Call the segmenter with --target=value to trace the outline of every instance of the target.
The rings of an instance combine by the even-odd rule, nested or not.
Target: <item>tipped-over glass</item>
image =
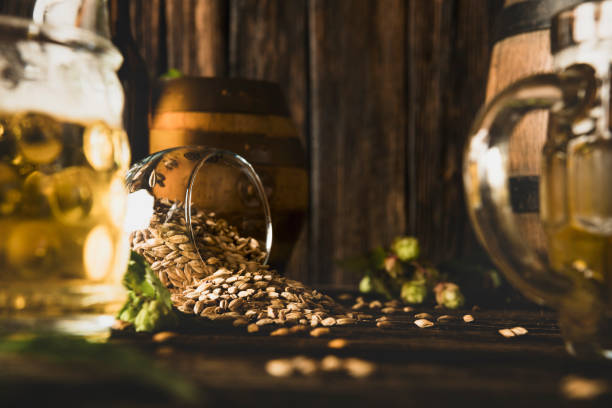
[[[184,288],[217,271],[221,263],[236,270],[266,263],[272,243],[272,226],[270,210],[264,188],[253,167],[242,157],[229,151],[199,146],[184,146],[154,153],[133,166],[127,174],[127,185],[130,193],[128,200],[128,227],[131,232],[130,243],[133,250],[141,254],[148,262],[163,284],[172,291]]]

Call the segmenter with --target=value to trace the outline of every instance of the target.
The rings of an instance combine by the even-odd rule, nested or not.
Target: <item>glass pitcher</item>
[[[127,194],[123,181],[130,159],[126,136],[121,126],[123,92],[115,72],[123,59],[109,41],[85,30],[75,28],[35,24],[31,21],[0,16],[0,331],[29,330],[47,330],[89,335],[106,332],[125,297],[120,283],[127,264],[129,246],[123,229]]]
[[[573,355],[612,358],[612,135],[610,127],[610,81],[612,54],[612,1],[585,2],[559,13],[552,20],[551,41],[555,72],[536,75],[519,80],[499,94],[479,113],[473,126],[466,152],[463,171],[469,213],[481,241],[508,279],[531,299],[559,310],[561,327],[568,351]],[[547,139],[543,149],[540,191],[540,218],[547,236],[547,250],[539,252],[528,246],[520,234],[512,211],[508,181],[509,146],[512,130],[525,114],[536,109],[546,109],[550,112]]]

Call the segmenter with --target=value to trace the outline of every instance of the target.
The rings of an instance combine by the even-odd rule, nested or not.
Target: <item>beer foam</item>
[[[100,120],[112,127],[122,128],[122,113],[124,102],[123,89],[114,70],[104,64],[99,57],[86,50],[74,50],[58,44],[45,44],[29,42],[21,42],[16,45],[16,53],[9,58],[0,59],[0,68],[9,69],[16,73],[17,78],[0,78],[0,110],[9,113],[29,111],[43,113],[72,122],[85,124]]]

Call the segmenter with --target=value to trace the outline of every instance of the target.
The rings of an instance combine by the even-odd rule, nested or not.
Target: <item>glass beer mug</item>
[[[126,135],[121,126],[123,92],[115,72],[123,59],[109,41],[94,34],[77,28],[35,24],[31,21],[0,16],[0,331],[28,330],[63,331],[75,334],[97,334],[106,331],[114,320],[114,315],[125,298],[120,282],[127,264],[129,247],[123,225],[127,196],[123,180],[130,158]]]
[[[610,88],[612,53],[612,1],[584,3],[556,14],[552,21],[551,42],[556,72],[536,75],[519,80],[499,94],[480,112],[474,123],[465,156],[463,173],[469,212],[481,241],[510,281],[531,299],[551,306],[559,311],[561,328],[568,352],[579,356],[612,358],[612,142]],[[529,246],[519,232],[511,207],[508,177],[509,147],[512,130],[525,114],[536,109],[547,109],[549,113],[548,134],[543,150],[540,189],[540,218],[547,237],[547,248],[542,254]]]

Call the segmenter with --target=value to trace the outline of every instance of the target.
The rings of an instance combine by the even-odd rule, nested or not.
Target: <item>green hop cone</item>
[[[144,302],[144,299],[135,295],[133,292],[128,292],[128,299],[120,311],[117,316],[118,319],[127,322],[133,322],[141,308]]]
[[[169,292],[163,285],[142,256],[132,251],[129,264],[122,281],[127,290],[127,300],[117,315],[117,319],[134,324],[135,331],[157,331],[175,327],[178,323],[178,318],[173,310]]]
[[[157,330],[160,327],[170,328],[176,326],[177,322],[176,317],[170,308],[169,310],[161,300],[152,300],[147,302],[146,302],[134,319],[134,327],[137,332],[144,331],[149,332]]]
[[[448,282],[440,282],[434,289],[436,299],[437,303],[447,308],[452,309],[456,309],[461,307],[464,305],[465,301],[464,297],[459,288],[456,284]]]
[[[371,277],[369,275],[365,275],[361,280],[359,284],[359,291],[362,293],[369,293],[371,292],[373,288],[372,281]]]
[[[413,237],[399,237],[393,240],[391,248],[393,252],[400,260],[404,262],[409,261],[415,259],[419,256],[419,247],[418,240]]]
[[[424,302],[427,296],[427,291],[426,282],[423,280],[413,280],[404,283],[401,288],[401,298],[404,302],[414,304],[419,304]]]
[[[359,284],[359,289],[361,293],[368,294],[377,294],[382,295],[391,300],[392,296],[382,279],[375,275],[368,274],[364,276],[361,280]]]

